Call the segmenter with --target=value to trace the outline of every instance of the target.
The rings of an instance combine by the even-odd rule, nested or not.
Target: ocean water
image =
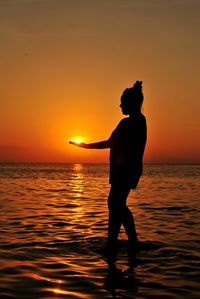
[[[136,191],[131,191],[128,200],[128,204],[134,215],[136,226],[142,249],[132,256],[128,255],[125,232],[121,229],[116,268],[110,266],[103,250],[106,242],[107,232],[107,197],[109,190],[108,178],[109,166],[105,164],[0,164],[0,208],[0,298],[18,298],[22,299],[37,298],[55,299],[62,298],[85,298],[89,299],[110,298],[200,298],[200,241],[199,237],[200,227],[200,209],[199,205],[200,191],[200,165],[144,165],[144,174]]]

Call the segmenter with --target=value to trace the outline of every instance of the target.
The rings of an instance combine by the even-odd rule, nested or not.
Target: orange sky
[[[87,150],[73,147],[67,142],[75,136],[84,136],[86,143],[107,139],[122,117],[119,104],[122,91],[133,84],[136,79],[143,80],[145,100],[143,109],[148,121],[148,142],[145,154],[145,163],[200,163],[200,119],[199,115],[200,73],[199,55],[200,51],[200,2],[193,0],[175,0],[171,1],[159,0],[108,0],[71,0],[0,0],[0,78],[1,82],[0,97],[1,106],[0,115],[0,162],[108,162],[108,150]]]

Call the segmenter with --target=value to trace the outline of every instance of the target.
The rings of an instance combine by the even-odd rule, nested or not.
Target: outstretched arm
[[[77,146],[80,147],[88,149],[105,149],[110,147],[109,141],[107,140],[103,141],[94,143],[85,144],[87,143],[79,143],[79,144],[75,142],[71,141],[69,143]]]

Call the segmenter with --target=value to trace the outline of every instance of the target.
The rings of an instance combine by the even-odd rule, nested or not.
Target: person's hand
[[[86,144],[81,142],[82,143],[77,143],[73,141],[69,141],[69,145],[70,144],[80,147],[86,147],[87,145]]]
[[[75,142],[71,141],[69,141],[69,144],[76,145],[77,145]]]

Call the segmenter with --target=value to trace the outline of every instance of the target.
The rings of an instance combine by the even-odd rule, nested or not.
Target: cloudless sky
[[[106,140],[123,116],[119,107],[121,94],[125,88],[129,87],[137,80],[143,80],[144,103],[143,110],[148,122],[148,140],[145,156],[145,163],[200,163],[200,82],[200,1],[195,0],[33,0],[0,0],[0,105],[0,162],[108,162],[109,150],[85,150],[69,145],[68,141],[76,136],[82,136],[85,142]]]

